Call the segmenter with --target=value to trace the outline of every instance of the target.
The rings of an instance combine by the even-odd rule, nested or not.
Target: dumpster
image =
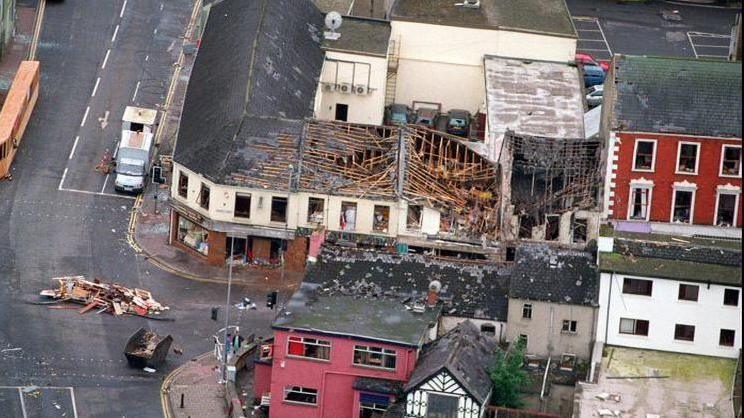
[[[130,337],[125,348],[125,355],[130,366],[134,368],[143,368],[147,367],[155,369],[159,367],[164,361],[170,349],[173,339],[170,335],[163,338],[154,332],[141,328]]]

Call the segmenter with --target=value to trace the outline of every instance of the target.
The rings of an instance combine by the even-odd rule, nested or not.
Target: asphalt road
[[[124,240],[132,200],[116,196],[106,178],[92,170],[102,153],[116,143],[124,106],[133,103],[153,108],[162,105],[183,33],[192,10],[193,0],[125,0],[71,0],[48,3],[38,53],[42,66],[41,95],[15,161],[12,181],[0,183],[0,417],[162,417],[158,390],[165,373],[194,356],[212,348],[211,336],[221,325],[210,320],[210,307],[224,303],[225,286],[188,281],[159,271],[135,254]],[[132,317],[113,317],[93,312],[81,316],[76,310],[56,309],[31,304],[40,290],[51,287],[51,277],[79,274],[152,290],[154,297],[171,307],[168,317],[175,321],[153,321]],[[176,346],[184,348],[184,356],[170,355],[168,365],[154,374],[128,368],[122,354],[125,342],[140,326],[174,336]],[[273,313],[265,308],[243,314],[241,324],[247,332],[266,333]],[[244,288],[234,290],[235,301],[246,295],[260,301],[264,295],[246,293]],[[34,385],[42,387],[38,392],[22,389]],[[107,125],[101,122],[108,111]]]

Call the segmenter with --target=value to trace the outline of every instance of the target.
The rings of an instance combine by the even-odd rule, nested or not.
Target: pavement
[[[225,388],[223,384],[218,383],[219,373],[219,362],[212,352],[208,352],[191,360],[172,373],[165,381],[163,387],[163,393],[168,399],[164,402],[167,417],[180,418],[222,418],[227,417],[227,408]]]

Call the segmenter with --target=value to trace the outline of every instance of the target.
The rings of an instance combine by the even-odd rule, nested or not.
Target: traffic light
[[[267,308],[268,306],[271,310],[272,309],[276,306],[277,301],[278,293],[277,291],[273,291],[267,294]]]

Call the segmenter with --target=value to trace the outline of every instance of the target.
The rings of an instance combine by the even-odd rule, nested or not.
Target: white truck
[[[116,154],[116,176],[114,185],[117,192],[130,193],[141,193],[145,187],[145,182],[150,170],[150,163],[152,159],[154,137],[153,129],[157,116],[156,110],[127,106],[122,121],[122,136]]]

